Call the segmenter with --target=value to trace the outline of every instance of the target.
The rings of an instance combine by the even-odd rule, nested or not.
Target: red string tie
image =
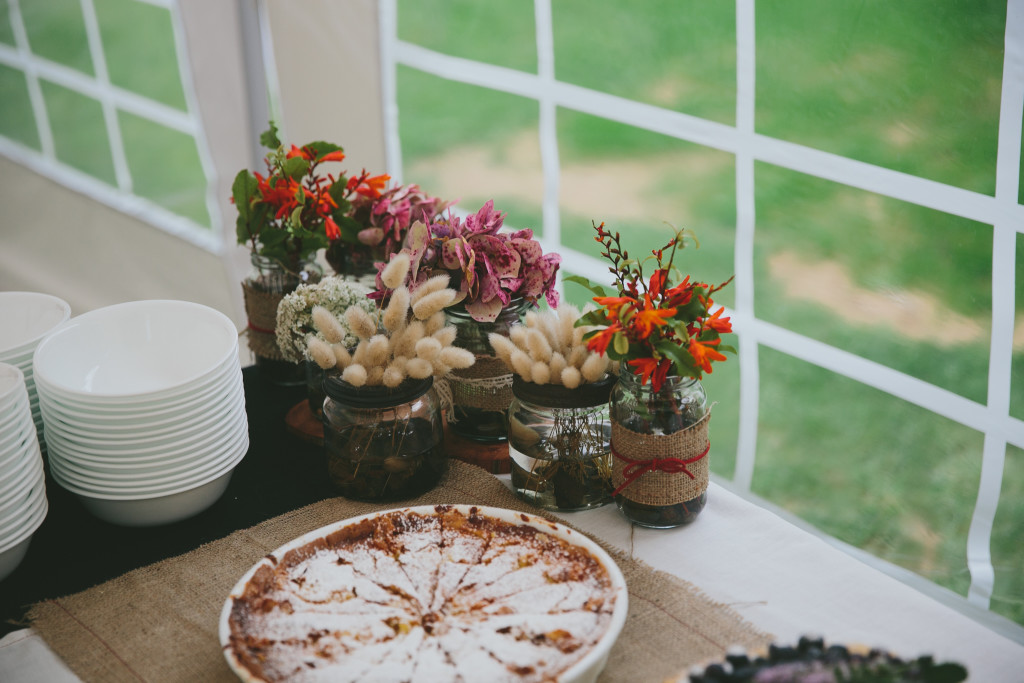
[[[622,455],[612,445],[611,450],[614,457],[626,463],[623,472],[624,482],[613,491],[613,497],[618,494],[646,472],[659,471],[671,474],[685,473],[691,479],[695,479],[695,475],[688,470],[688,465],[697,462],[707,456],[710,449],[710,442],[707,446],[699,455],[684,460],[675,458],[656,458],[648,460],[634,460]]]
[[[267,329],[254,325],[250,319],[247,325],[249,329],[261,333],[267,334],[276,335],[276,330],[271,329]]]

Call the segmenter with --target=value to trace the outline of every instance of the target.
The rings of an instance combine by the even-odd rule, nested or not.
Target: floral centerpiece
[[[472,353],[452,345],[457,331],[447,323],[442,309],[456,297],[445,275],[436,276],[411,293],[403,284],[409,265],[408,256],[399,255],[384,272],[384,281],[393,287],[386,305],[371,314],[359,305],[349,306],[340,318],[325,307],[314,307],[313,320],[322,337],[308,337],[308,353],[328,374],[324,384],[328,396],[324,410],[324,439],[329,475],[343,495],[362,500],[395,500],[419,494],[436,484],[447,465],[441,413],[444,378],[453,368],[467,368],[475,362]],[[353,347],[347,340],[349,330],[359,339]]]
[[[721,335],[733,331],[729,317],[722,317],[723,307],[714,308],[713,295],[732,280],[713,286],[681,276],[672,266],[677,253],[694,234],[680,230],[663,248],[654,250],[648,259],[634,261],[622,247],[620,235],[605,230],[603,224],[595,227],[597,240],[604,248],[602,256],[610,262],[617,291],[611,294],[581,278],[566,278],[592,289],[598,308],[582,316],[579,323],[596,327],[584,335],[589,348],[620,362],[619,381],[612,393],[611,407],[614,498],[621,511],[634,523],[659,528],[675,526],[693,521],[706,504],[709,469],[707,457],[710,450],[708,427],[710,411],[700,377],[712,371],[712,363],[727,359],[723,352],[736,352],[721,342]],[[648,279],[644,272],[644,264],[653,258],[655,265]]]
[[[395,186],[377,193],[358,193],[348,204],[348,209],[337,218],[339,231],[331,240],[325,254],[327,261],[336,272],[348,275],[375,274],[375,264],[389,261],[392,254],[401,250],[411,225],[417,221],[430,224],[451,203],[426,194],[417,184]]]
[[[524,323],[512,327],[508,337],[493,333],[489,337],[498,358],[515,373],[512,390],[514,398],[509,408],[509,443],[513,489],[519,497],[543,508],[562,511],[586,509],[603,505],[611,500],[611,457],[609,446],[608,400],[615,377],[613,365],[607,355],[589,349],[584,339],[591,327],[577,324],[581,316],[579,308],[564,303],[557,309],[526,313]]]
[[[403,253],[411,263],[405,283],[412,292],[438,274],[447,274],[457,295],[447,311],[458,332],[455,344],[474,353],[477,361],[471,369],[454,371],[449,383],[452,389],[454,409],[448,419],[453,431],[460,436],[475,442],[503,442],[507,437],[507,411],[512,398],[512,375],[501,361],[496,358],[488,339],[490,333],[506,334],[525,308],[533,306],[544,296],[552,307],[558,305],[558,293],[553,289],[561,257],[557,254],[545,254],[530,229],[501,233],[506,213],[495,210],[493,201],[488,201],[479,211],[462,219],[451,214],[430,224],[416,222],[411,227]],[[378,276],[378,297],[387,297],[387,290]]]

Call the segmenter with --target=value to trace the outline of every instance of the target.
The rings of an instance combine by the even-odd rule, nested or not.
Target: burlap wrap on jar
[[[447,378],[451,393],[453,405],[463,408],[470,408],[483,411],[504,413],[508,410],[513,397],[512,386],[514,377],[505,364],[494,356],[477,354],[474,365],[465,369],[453,370]]]
[[[283,360],[283,356],[277,343],[276,333],[277,313],[278,306],[284,297],[284,293],[262,291],[253,287],[249,282],[243,280],[242,285],[246,312],[248,320],[247,332],[249,347],[256,356],[273,360]]]
[[[710,448],[708,433],[710,412],[698,422],[682,430],[669,434],[641,434],[612,421],[612,448],[613,459],[612,482],[615,493],[637,503],[655,506],[673,505],[695,499],[707,489],[709,481],[709,460],[707,456]]]

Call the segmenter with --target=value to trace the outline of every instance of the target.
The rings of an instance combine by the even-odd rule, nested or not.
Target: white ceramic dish
[[[238,350],[237,331],[229,318],[215,309],[185,301],[150,300],[123,303],[91,311],[67,321],[49,333],[36,347],[33,364],[36,378],[68,394],[100,400],[104,397],[160,398],[204,379]]]
[[[23,354],[26,350],[30,349],[50,331],[70,318],[70,306],[61,299],[47,294],[32,292],[0,292],[0,318],[4,323],[0,330],[0,352],[5,359]]]
[[[35,427],[31,420],[23,420],[17,428],[0,437],[0,461],[4,461],[7,455],[20,452],[31,442],[36,440],[36,434]]]
[[[125,526],[138,527],[157,526],[183,520],[196,515],[210,507],[222,496],[230,482],[233,471],[232,469],[207,482],[187,490],[146,499],[121,500],[76,493],[85,508],[98,518],[111,523]]]
[[[230,384],[236,374],[240,375],[241,369],[236,350],[219,366],[207,374],[182,387],[162,393],[156,397],[134,396],[123,397],[117,396],[83,396],[65,391],[42,378],[34,382],[42,386],[43,393],[53,402],[70,410],[91,413],[132,413],[137,411],[179,407],[192,402],[200,395],[208,395]]]
[[[607,569],[615,595],[615,603],[610,624],[595,646],[577,662],[560,674],[556,680],[560,683],[593,683],[604,668],[611,650],[623,627],[628,612],[628,592],[624,577],[616,564],[602,548],[585,536],[562,525],[542,518],[507,509],[477,506],[456,505],[452,507],[469,516],[471,506],[479,514],[514,524],[529,526],[588,550]],[[219,630],[221,646],[228,664],[238,677],[247,683],[262,683],[263,679],[253,676],[236,658],[230,646],[230,629],[229,620],[234,598],[241,594],[249,580],[258,569],[264,566],[272,566],[270,556],[265,556],[240,578],[228,596],[221,611]],[[344,520],[307,533],[274,550],[270,555],[281,559],[289,550],[299,547],[363,520],[391,513],[397,510],[386,510]],[[431,514],[435,511],[433,505],[398,509],[416,513]]]
[[[227,451],[222,464],[209,470],[204,470],[204,474],[180,481],[151,486],[129,486],[121,487],[101,486],[93,487],[72,476],[67,475],[60,465],[55,465],[52,457],[50,461],[50,473],[58,484],[72,493],[110,500],[139,500],[169,495],[187,490],[203,484],[227,471],[234,469],[247,453],[249,444],[247,434],[236,447]]]
[[[35,532],[43,521],[48,511],[48,502],[45,496],[41,500],[37,500],[34,507],[26,510],[24,516],[14,524],[5,529],[0,529],[0,550],[7,548]]]
[[[91,433],[71,428],[59,422],[50,421],[50,433],[64,440],[82,447],[98,449],[108,451],[102,458],[116,457],[124,449],[182,445],[193,441],[205,433],[216,431],[219,427],[222,431],[225,424],[231,424],[239,414],[244,414],[244,406],[222,413],[211,414],[204,418],[165,427],[158,430],[148,430],[136,433],[118,432],[110,434]]]
[[[20,466],[10,472],[0,483],[0,509],[4,508],[11,500],[17,498],[30,489],[40,480],[44,479],[44,470],[41,456],[37,454],[33,457],[24,459]]]
[[[130,431],[142,428],[152,429],[200,416],[206,412],[220,409],[229,404],[244,402],[244,390],[240,372],[238,377],[212,392],[195,396],[192,400],[178,405],[155,408],[141,407],[134,411],[108,412],[90,412],[70,407],[55,400],[45,392],[40,395],[40,408],[44,419],[57,419],[76,427],[88,429],[113,430],[120,429]]]
[[[145,463],[110,463],[102,464],[59,456],[50,458],[66,473],[103,486],[132,485],[136,486],[161,484],[173,478],[192,474],[216,465],[229,457],[244,438],[242,433],[228,434],[207,449],[199,452],[189,452],[173,460],[162,461],[158,460]]]
[[[34,457],[39,449],[38,441],[32,435],[19,446],[8,451],[0,456],[0,483],[2,483],[14,468],[20,468],[23,462]]]
[[[19,485],[0,497],[0,520],[7,520],[0,528],[4,528],[10,525],[12,520],[6,518],[17,511],[24,518],[25,511],[31,508],[29,504],[32,500],[36,489],[45,488],[45,478],[41,461],[35,465],[30,465],[23,474]]]
[[[21,563],[26,555],[33,535],[29,534],[25,539],[5,550],[0,550],[0,581],[2,581],[15,571]]]
[[[160,456],[170,458],[190,452],[199,452],[226,435],[235,433],[247,426],[245,410],[241,408],[192,437],[177,439],[172,436],[163,437],[152,445],[146,445],[144,440],[140,441],[141,445],[126,442],[98,446],[84,445],[82,441],[76,438],[66,438],[56,430],[47,433],[51,444],[69,455],[80,454],[108,458],[120,458],[128,460],[150,456]]]
[[[8,511],[4,517],[0,518],[0,529],[13,528],[20,526],[24,519],[31,516],[31,512],[36,509],[45,499],[45,484],[41,481],[29,490],[30,495],[25,499],[21,499],[21,505],[15,509]]]
[[[0,362],[0,411],[5,410],[9,404],[19,399],[21,395],[21,388],[24,384],[24,374],[22,370],[16,366],[5,362]]]

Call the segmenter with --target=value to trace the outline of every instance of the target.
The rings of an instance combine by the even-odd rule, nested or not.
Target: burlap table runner
[[[265,554],[301,534],[336,521],[380,509],[419,504],[460,503],[504,507],[537,514],[536,510],[519,501],[501,482],[481,469],[455,460],[438,488],[404,505],[372,505],[339,498],[325,500],[234,533],[188,553],[144,567],[77,594],[38,603],[30,611],[32,626],[83,681],[109,683],[124,681],[189,682],[237,681],[221,654],[218,633],[219,614],[226,597],[240,576]],[[600,680],[629,682],[662,681],[700,661],[720,658],[732,643],[751,648],[766,645],[771,637],[753,627],[727,606],[713,602],[691,584],[657,570],[616,550],[608,549],[624,573],[629,589],[630,608],[626,624]]]

